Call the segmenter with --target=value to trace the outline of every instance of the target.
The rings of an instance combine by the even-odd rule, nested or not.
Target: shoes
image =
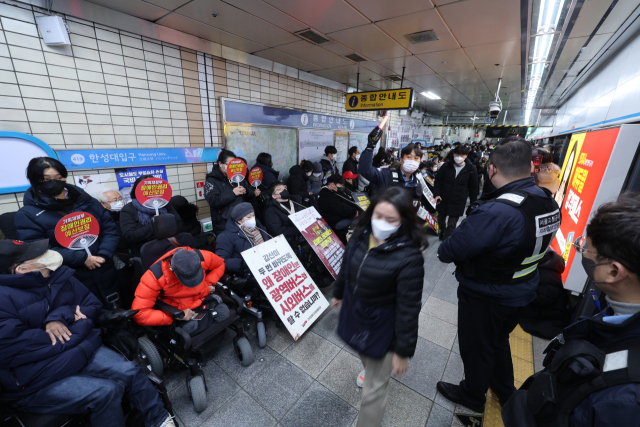
[[[443,397],[450,401],[454,403],[459,404],[468,408],[475,412],[482,413],[484,412],[484,405],[472,405],[465,402],[460,395],[459,385],[455,385],[453,384],[440,381],[437,384],[437,389]]]
[[[439,234],[439,240],[442,241],[444,240],[444,232],[441,231],[437,234]]]
[[[357,378],[357,386],[361,388],[362,388],[364,384],[365,370],[363,369],[359,374]]]
[[[159,427],[175,427],[175,425],[172,417],[170,416],[168,416],[165,420]]]

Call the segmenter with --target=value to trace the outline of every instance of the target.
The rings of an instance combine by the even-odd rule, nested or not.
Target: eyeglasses
[[[574,241],[573,246],[578,253],[582,253],[587,252],[587,241],[586,236],[580,236]]]

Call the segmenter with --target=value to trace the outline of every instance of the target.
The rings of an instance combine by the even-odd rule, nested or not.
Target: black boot
[[[460,386],[441,381],[437,383],[437,389],[443,397],[452,402],[458,404],[462,405],[470,409],[475,412],[482,413],[484,412],[484,405],[480,406],[476,405],[472,405],[465,402],[460,395]]]

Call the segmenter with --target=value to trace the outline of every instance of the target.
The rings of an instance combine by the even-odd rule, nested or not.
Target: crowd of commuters
[[[197,207],[179,195],[157,213],[135,200],[135,189],[146,176],[139,177],[133,185],[129,204],[118,190],[108,189],[92,196],[66,181],[69,172],[58,160],[42,157],[31,160],[25,173],[31,185],[13,222],[18,240],[0,240],[0,398],[23,411],[50,413],[90,412],[93,426],[124,426],[123,396],[144,415],[147,427],[169,427],[174,424],[155,388],[138,366],[103,345],[96,323],[102,309],[116,292],[124,305],[138,311],[132,319],[141,326],[177,325],[193,337],[229,317],[233,308],[214,285],[224,277],[253,278],[242,253],[281,234],[293,245],[304,246],[304,238],[289,216],[313,205],[346,247],[341,269],[332,287],[332,307],[340,308],[338,335],[359,354],[364,368],[355,381],[363,389],[357,427],[381,426],[386,407],[391,375],[406,374],[417,344],[428,230],[420,211],[437,215],[440,262],[455,264],[458,287],[458,337],[465,378],[458,384],[438,382],[437,389],[443,398],[483,413],[489,386],[502,403],[506,427],[543,425],[522,392],[515,391],[509,336],[519,322],[527,331],[550,338],[564,330],[564,342],[555,342],[554,357],[563,358],[563,347],[577,340],[606,351],[615,348],[636,350],[632,343],[639,338],[640,286],[637,269],[640,198],[629,194],[601,206],[576,246],[589,277],[607,296],[608,307],[597,317],[569,326],[569,299],[562,285],[563,258],[548,248],[561,219],[553,196],[559,188],[559,150],[534,146],[517,136],[494,142],[455,143],[426,147],[416,144],[376,151],[380,135],[374,129],[364,150],[350,146],[345,163],[337,165],[337,147],[327,146],[319,162],[304,159],[289,168],[286,180],[275,167],[270,153],[259,153],[252,168],[262,169],[263,181],[254,189],[246,179],[236,183],[227,177],[226,168],[237,155],[223,148],[206,179],[205,197],[210,207],[214,237],[204,235],[197,217]],[[601,372],[599,378],[611,388],[594,386],[568,409],[572,426],[632,425],[640,414],[636,376],[617,383]],[[89,212],[99,221],[100,233],[86,251],[64,248],[55,239],[55,226],[62,217],[73,212]],[[143,255],[143,246],[164,236],[162,228],[182,237],[136,276],[133,261]],[[183,312],[179,320],[159,308],[159,301]],[[621,425],[597,420],[616,409]],[[371,198],[365,210],[355,200],[357,191]],[[545,392],[526,383],[530,397]],[[545,218],[546,232],[535,227],[539,218]],[[570,405],[563,395],[556,408]],[[210,308],[203,314],[199,311],[205,302]],[[562,385],[567,394],[574,391],[569,385]],[[434,205],[425,196],[432,192]]]

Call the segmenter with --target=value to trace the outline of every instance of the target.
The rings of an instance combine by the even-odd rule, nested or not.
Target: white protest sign
[[[243,257],[262,290],[276,311],[294,340],[298,340],[302,335],[320,316],[329,306],[329,303],[313,281],[284,236],[280,235],[257,246],[242,252]]]
[[[419,171],[416,171],[416,176],[418,180],[421,184],[423,192],[423,194],[425,197],[433,207],[435,210],[436,206],[436,201],[432,193],[428,187],[423,177]]]

